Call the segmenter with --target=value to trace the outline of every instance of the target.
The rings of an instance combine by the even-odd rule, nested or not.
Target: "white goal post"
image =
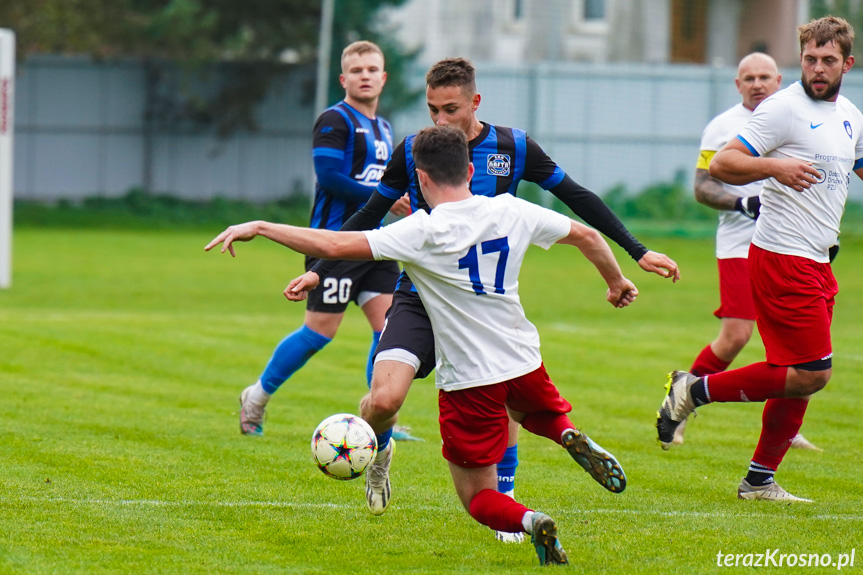
[[[10,287],[12,278],[12,220],[13,198],[13,152],[15,53],[15,34],[10,30],[0,28],[0,289]]]

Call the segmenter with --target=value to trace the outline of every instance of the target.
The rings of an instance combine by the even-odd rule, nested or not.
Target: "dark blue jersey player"
[[[675,280],[679,278],[678,266],[665,255],[649,251],[632,236],[598,196],[576,183],[558,166],[523,131],[484,123],[475,118],[482,97],[476,91],[475,68],[465,59],[449,59],[436,63],[427,74],[427,101],[432,121],[437,125],[451,125],[464,131],[468,135],[470,152],[475,171],[470,184],[472,193],[487,195],[515,193],[520,180],[533,182],[550,191],[586,222],[623,247],[643,269]],[[407,277],[403,275],[388,314],[386,328],[377,349],[370,393],[361,402],[361,415],[378,434],[379,454],[366,473],[367,500],[372,513],[381,514],[386,510],[392,493],[388,472],[392,454],[390,432],[413,379],[427,375],[434,367],[434,339],[430,323],[420,300]],[[379,186],[366,205],[345,224],[343,230],[369,229],[375,227],[390,206],[407,191],[415,208],[428,209],[419,187],[411,151],[412,135],[397,146]],[[329,275],[332,262],[319,262],[311,271],[291,282],[286,293],[289,299],[302,300],[305,292]],[[515,443],[517,426],[511,426],[510,447],[498,467],[500,491],[511,490],[517,458]]]
[[[311,227],[337,230],[364,205],[380,180],[392,152],[392,131],[388,121],[376,116],[378,101],[386,79],[383,54],[376,44],[363,41],[351,44],[342,52],[340,81],[345,91],[345,99],[322,113],[315,124],[313,142],[313,156],[317,181],[315,199],[311,217]],[[372,356],[383,329],[385,312],[390,306],[399,268],[394,262],[339,262],[320,286],[309,294],[304,324],[279,343],[258,381],[244,390],[241,395],[240,426],[242,434],[261,435],[264,409],[271,395],[312,356],[332,340],[341,322],[348,303],[352,301],[359,305],[367,317],[373,332],[373,339],[367,369],[367,380],[371,378]],[[314,260],[306,258],[307,270],[314,264]]]
[[[382,177],[393,148],[391,125],[381,117],[370,118],[343,100],[322,113],[316,121],[313,140],[313,158],[317,178],[315,197],[310,226],[314,228],[337,230],[366,202]]]

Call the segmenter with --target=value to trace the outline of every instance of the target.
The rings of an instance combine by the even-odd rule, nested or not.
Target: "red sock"
[[[762,431],[752,461],[775,470],[779,466],[791,444],[791,440],[799,432],[808,404],[808,398],[778,398],[768,400],[765,405],[762,416]]]
[[[717,402],[762,402],[768,399],[784,397],[785,391],[785,381],[788,368],[772,365],[765,362],[760,362],[736,369],[707,376],[707,391],[710,401]]]
[[[716,356],[709,344],[698,355],[690,369],[690,373],[699,376],[708,375],[718,373],[725,371],[731,362],[723,360]]]
[[[575,428],[575,426],[566,414],[562,414],[550,412],[535,412],[527,414],[521,422],[521,426],[525,429],[536,435],[548,438],[561,445],[561,435],[566,429]]]
[[[522,522],[523,516],[529,509],[508,496],[491,489],[482,489],[470,500],[469,513],[476,521],[497,531],[514,532],[525,532]]]

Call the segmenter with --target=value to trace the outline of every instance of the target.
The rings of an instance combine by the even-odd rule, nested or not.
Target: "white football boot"
[[[794,496],[786,491],[775,482],[771,482],[763,486],[753,486],[744,478],[738,488],[738,499],[776,501],[785,503],[802,502],[812,502],[812,500]]]
[[[389,470],[395,448],[395,441],[392,438],[385,449],[378,452],[374,460],[369,466],[366,472],[366,492],[367,502],[370,510],[373,515],[381,515],[387,510],[391,497],[391,485],[389,477]]]
[[[798,433],[792,438],[791,443],[791,448],[799,449],[804,450],[809,450],[821,452],[824,450],[817,446],[812,443],[800,433]]]
[[[239,416],[241,433],[245,435],[258,436],[263,436],[263,422],[265,415],[265,407],[270,396],[264,392],[256,393],[255,387],[259,385],[259,382],[256,383],[244,389],[239,399],[240,403],[240,409]],[[260,397],[255,397],[262,394],[264,394]]]

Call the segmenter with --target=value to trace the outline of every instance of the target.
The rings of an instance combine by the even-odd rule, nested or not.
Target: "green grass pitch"
[[[14,235],[14,284],[0,298],[0,574],[79,573],[523,573],[539,569],[531,545],[502,545],[460,507],[440,453],[435,394],[431,380],[415,382],[401,420],[426,442],[399,445],[392,474],[394,496],[390,511],[376,518],[366,512],[362,481],[336,482],[316,470],[308,447],[318,421],[336,412],[354,412],[365,389],[364,369],[370,336],[361,313],[351,308],[338,337],[272,399],[263,439],[239,435],[237,394],[257,377],[276,343],[301,323],[304,307],[284,300],[280,291],[301,269],[301,257],[264,240],[238,245],[238,259],[201,250],[217,231],[90,231],[23,227]],[[552,442],[522,433],[516,491],[519,500],[556,518],[573,573],[721,573],[753,570],[717,566],[717,553],[844,554],[860,546],[863,523],[860,416],[863,401],[863,239],[846,237],[835,269],[840,287],[833,329],[835,356],[833,381],[812,400],[802,431],[825,452],[789,452],[777,477],[783,487],[816,503],[792,506],[738,501],[735,494],[759,434],[761,404],[708,405],[689,428],[685,446],[664,453],[652,428],[668,370],[689,367],[696,353],[716,334],[716,274],[711,239],[647,238],[649,247],[668,253],[680,263],[684,279],[676,285],[643,272],[624,255],[619,261],[642,292],[633,307],[618,311],[605,303],[603,282],[573,247],[530,252],[521,276],[522,303],[540,330],[546,367],[565,396],[574,404],[573,419],[585,432],[617,456],[627,472],[629,487],[619,496],[603,490]],[[762,360],[764,351],[757,336],[734,365]],[[863,548],[855,554],[854,573],[863,565]],[[795,571],[771,567],[757,572]]]

